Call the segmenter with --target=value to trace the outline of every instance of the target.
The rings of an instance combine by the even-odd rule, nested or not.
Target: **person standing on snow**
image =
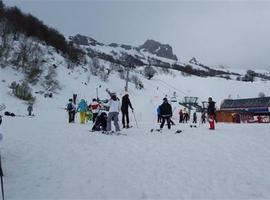
[[[201,122],[202,124],[206,123],[206,115],[204,110],[201,115]]]
[[[184,110],[180,109],[179,114],[179,123],[183,123],[183,111]]]
[[[69,123],[73,123],[75,122],[75,118],[76,108],[74,104],[72,99],[69,99],[69,103],[67,105],[68,117],[69,115],[68,120]]]
[[[111,131],[111,121],[114,121],[114,124],[116,132],[118,132],[120,131],[119,122],[118,124],[119,119],[118,118],[120,110],[120,101],[118,97],[117,98],[116,93],[111,93],[107,88],[106,90],[109,94],[111,98],[110,97],[109,104],[109,111],[107,119],[107,132]]]
[[[83,124],[85,123],[86,119],[86,111],[88,110],[88,106],[85,100],[83,99],[81,99],[80,103],[79,103],[76,111],[80,113],[80,123]]]
[[[193,114],[193,123],[197,123],[197,115],[195,111]]]
[[[129,115],[128,111],[129,107],[132,109],[132,113],[134,110],[130,101],[128,93],[126,93],[122,98],[121,113],[122,111],[122,122],[123,128],[130,128],[129,125]]]
[[[94,123],[99,112],[99,110],[103,107],[96,101],[98,100],[94,98],[92,101],[93,102],[89,105],[89,109],[92,111],[93,115],[93,120],[92,118],[93,122]]]
[[[215,103],[212,99],[212,97],[209,97],[208,100],[208,105],[207,109],[208,119],[210,127],[209,129],[210,129],[214,130],[215,128],[215,118],[216,120],[215,113]]]
[[[168,102],[167,98],[163,98],[163,102],[160,107],[160,113],[162,120],[160,127],[160,129],[162,129],[164,125],[166,119],[167,122],[168,128],[169,130],[171,127],[171,122],[170,118],[172,117],[172,108],[170,104]]]
[[[32,114],[33,108],[32,104],[29,104],[28,108],[27,106],[28,115],[31,116]]]

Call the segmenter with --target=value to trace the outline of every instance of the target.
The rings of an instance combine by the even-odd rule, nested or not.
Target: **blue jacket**
[[[77,108],[77,112],[86,112],[88,110],[88,106],[85,100],[81,100]]]
[[[158,106],[157,110],[157,114],[160,115],[160,106]]]

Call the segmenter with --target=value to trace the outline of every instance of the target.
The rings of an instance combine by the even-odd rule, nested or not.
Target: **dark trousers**
[[[129,113],[127,112],[123,112],[122,110],[122,123],[124,127],[125,125],[125,124],[129,125]],[[126,122],[126,123],[125,123],[125,122]]]
[[[167,121],[168,129],[172,128],[171,127],[171,122],[170,117],[162,117],[161,116],[162,120],[160,127],[162,129],[165,123],[165,119]]]
[[[93,122],[95,122],[96,118],[98,115],[98,113],[93,113]]]
[[[31,116],[32,115],[32,111],[28,111],[28,115]]]
[[[75,111],[70,111],[68,112],[69,118],[69,123],[74,122],[75,122]]]
[[[158,115],[158,123],[161,123],[161,119],[162,119],[160,115]]]

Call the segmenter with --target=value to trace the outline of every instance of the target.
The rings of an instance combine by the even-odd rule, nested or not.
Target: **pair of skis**
[[[92,131],[92,130],[89,132],[94,133],[107,135],[111,135],[112,137],[112,135],[121,136],[127,136],[127,134],[123,133],[116,131],[118,132],[112,131]]]
[[[162,129],[151,129],[150,132],[155,132],[153,131],[157,132],[162,133]],[[184,131],[179,129],[177,130],[173,133],[178,134],[183,132]]]

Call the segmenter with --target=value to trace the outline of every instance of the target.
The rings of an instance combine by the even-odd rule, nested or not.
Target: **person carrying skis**
[[[208,105],[207,110],[209,125],[211,126],[208,128],[214,130],[215,128],[215,109],[216,111],[215,107],[215,103],[212,99],[212,97],[209,97],[208,100]]]
[[[132,113],[134,110],[130,101],[128,93],[125,93],[125,94],[122,98],[121,113],[122,111],[122,122],[123,128],[130,128],[129,123],[129,115],[128,111],[129,107],[132,109]]]
[[[168,102],[167,98],[163,98],[163,102],[160,107],[160,113],[162,120],[160,127],[160,129],[162,129],[164,125],[166,119],[167,122],[168,128],[169,130],[171,127],[171,122],[170,118],[172,117],[172,108],[170,104]]]
[[[107,119],[107,128],[106,126],[107,132],[110,132],[111,130],[111,122],[113,119],[116,132],[119,132],[120,130],[120,128],[118,122],[119,121],[118,117],[120,110],[120,101],[116,94],[117,93],[111,93],[107,88],[106,90],[110,96],[111,97],[109,101],[109,111]]]
[[[76,106],[77,94],[74,93],[73,96],[73,102]]]
[[[76,111],[80,113],[80,123],[83,124],[86,122],[86,111],[88,110],[88,106],[85,100],[83,99],[81,99],[80,103],[79,103]]]
[[[102,107],[101,104],[100,105],[97,101],[97,99],[93,98],[92,102],[89,106],[89,108],[92,112],[93,113],[93,117],[92,119],[93,123],[94,123],[99,112]]]
[[[29,104],[28,108],[27,106],[28,115],[31,116],[32,114],[33,108],[32,104]]]
[[[69,99],[69,103],[67,105],[67,109],[66,109],[68,112],[68,117],[69,115],[68,120],[69,123],[73,123],[75,122],[75,118],[76,108],[74,104],[72,99]]]

